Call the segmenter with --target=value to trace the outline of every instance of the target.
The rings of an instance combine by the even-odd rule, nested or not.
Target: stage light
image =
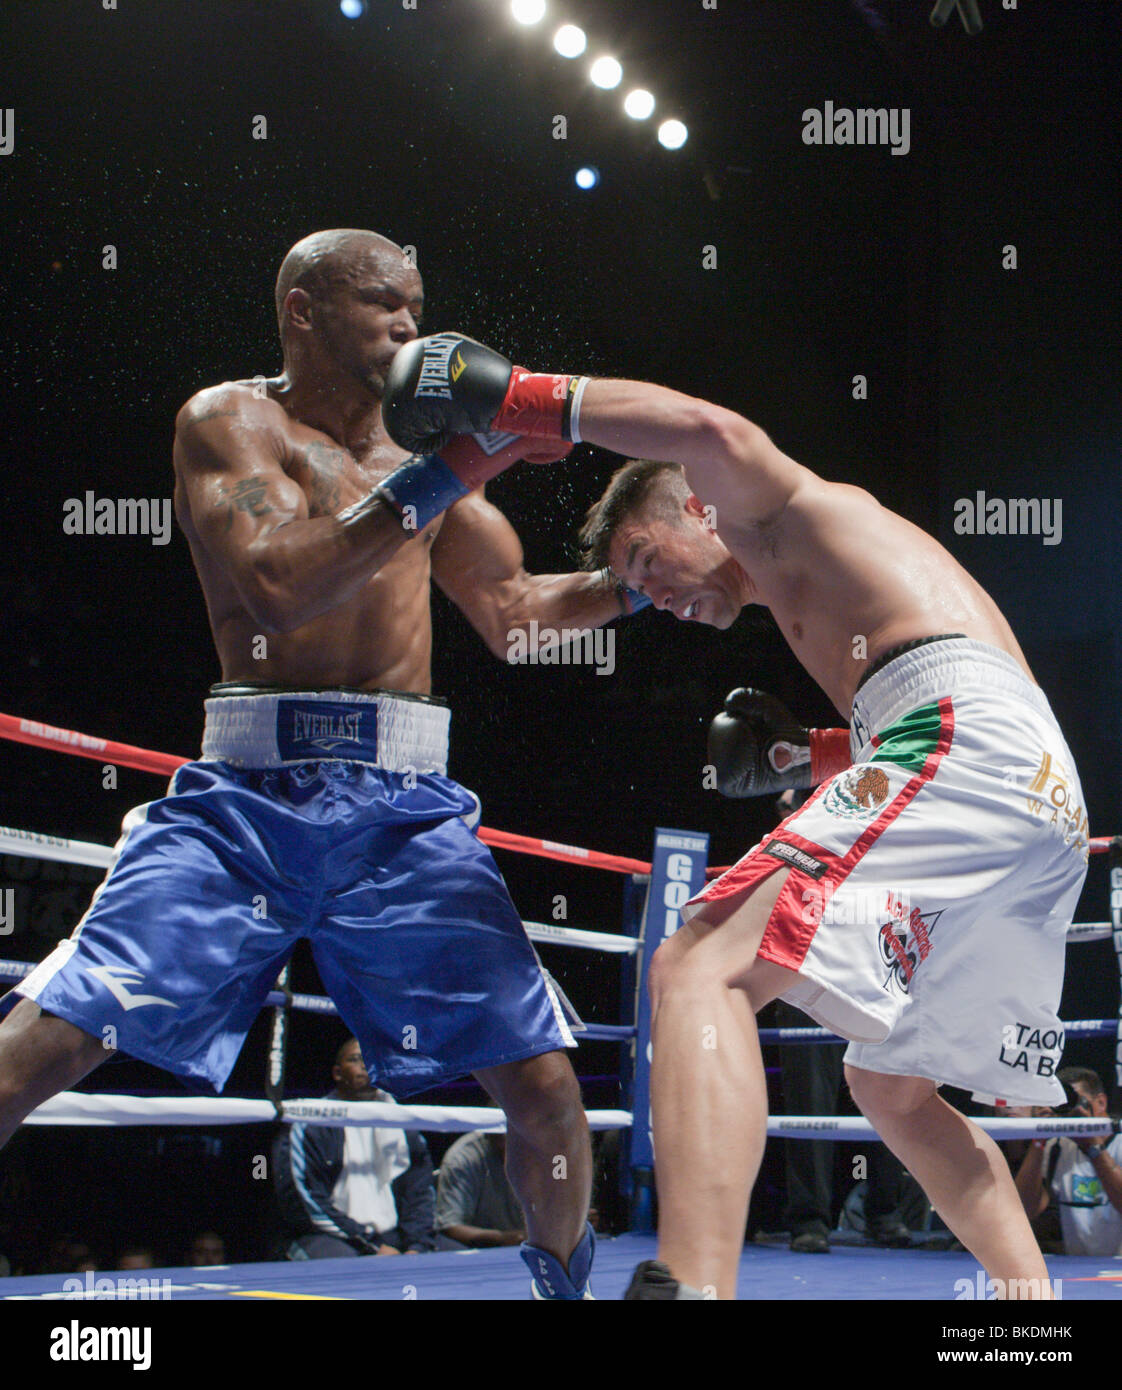
[[[594,85],[606,90],[612,89],[618,86],[622,79],[622,69],[617,59],[605,55],[594,62],[590,70],[590,78]]]
[[[527,26],[536,24],[541,21],[545,14],[546,8],[545,0],[511,0],[511,13],[516,22]]]
[[[364,12],[365,8],[365,0],[340,0],[340,10],[345,17],[352,20],[360,18]]]
[[[578,187],[586,191],[595,187],[600,181],[600,174],[593,166],[585,166],[578,170],[575,176],[575,181]]]
[[[655,108],[655,100],[652,94],[644,89],[635,89],[627,95],[624,104],[624,109],[627,115],[638,120],[644,120],[650,117]]]
[[[560,56],[570,59],[578,57],[585,51],[587,44],[586,34],[577,26],[568,24],[561,27],[554,36],[553,43],[555,50]]]
[[[680,148],[686,141],[688,134],[686,126],[680,121],[672,119],[663,122],[658,129],[658,140],[665,148],[673,150]]]

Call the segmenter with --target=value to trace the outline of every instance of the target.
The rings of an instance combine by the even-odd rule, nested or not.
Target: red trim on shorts
[[[919,773],[915,774],[841,858],[787,827],[819,798],[830,784],[824,782],[808,801],[760,844],[696,898],[695,903],[717,902],[754,888],[780,868],[791,867],[765,853],[766,846],[776,838],[793,845],[828,865],[826,873],[818,880],[798,869],[789,875],[778,896],[756,955],[797,972],[801,968],[829,901],[867,853],[937,771],[954,738],[954,711],[950,696],[937,701],[942,716],[938,742]],[[809,886],[815,888],[820,910],[808,915],[804,895]]]

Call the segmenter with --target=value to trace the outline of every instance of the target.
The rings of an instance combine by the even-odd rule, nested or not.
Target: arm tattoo
[[[266,480],[258,474],[240,481],[231,489],[222,488],[222,492],[227,511],[226,531],[230,530],[233,523],[235,509],[245,512],[257,518],[270,514],[274,510],[265,499],[267,484]]]
[[[239,418],[241,412],[236,409],[225,407],[217,407],[193,417],[190,423],[196,425],[218,418]]]

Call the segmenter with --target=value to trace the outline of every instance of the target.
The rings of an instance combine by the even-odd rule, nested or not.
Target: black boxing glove
[[[774,794],[790,789],[803,789],[815,786],[851,764],[848,729],[808,730],[774,697],[761,691],[739,688],[727,696],[723,711],[712,720],[708,736],[708,763],[715,768],[718,788],[724,796],[739,798]]]
[[[421,454],[437,453],[452,434],[487,434],[505,398],[513,365],[500,354],[460,334],[444,333],[404,343],[398,350],[386,378],[382,402],[382,420],[391,438],[402,447]]]
[[[382,403],[382,419],[389,436],[402,447],[423,454],[438,453],[451,435],[502,432],[579,442],[575,427],[586,378],[554,374],[536,374],[512,365],[508,358],[459,333],[444,333],[408,342],[399,349],[387,374]]]

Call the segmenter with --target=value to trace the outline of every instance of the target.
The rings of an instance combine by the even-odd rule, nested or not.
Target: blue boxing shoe
[[[532,1297],[536,1300],[594,1300],[588,1284],[595,1247],[595,1237],[592,1226],[586,1223],[584,1234],[570,1256],[567,1270],[553,1254],[525,1242],[520,1246],[520,1253],[533,1275],[531,1286]]]

